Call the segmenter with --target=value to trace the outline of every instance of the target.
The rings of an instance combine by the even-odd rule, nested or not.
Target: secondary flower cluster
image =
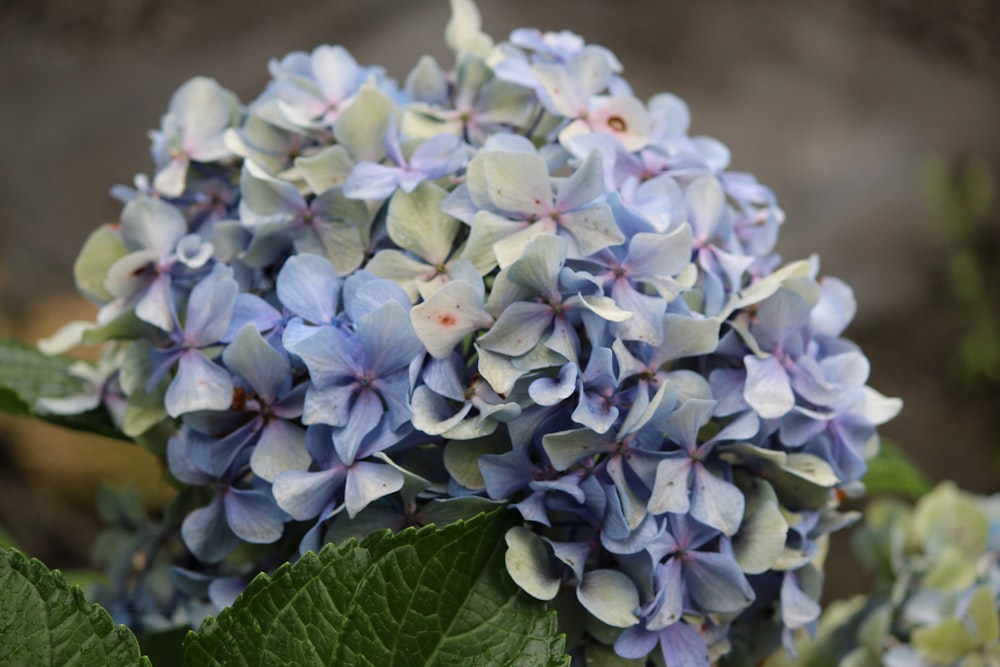
[[[624,657],[644,657],[659,647],[672,664],[707,664],[730,649],[730,625],[764,620],[792,646],[791,633],[816,621],[825,536],[851,519],[836,512],[837,498],[859,480],[877,443],[875,427],[895,415],[900,405],[867,387],[868,361],[841,333],[854,315],[853,293],[838,279],[819,279],[816,259],[781,266],[773,250],[783,216],[770,190],[745,173],[729,172],[729,151],[714,138],[690,136],[688,108],[666,92],[643,102],[634,96],[613,53],[571,34],[519,29],[499,45],[482,33],[472,3],[456,0],[446,38],[456,57],[450,71],[424,56],[400,86],[377,67],[362,67],[341,47],[323,46],[270,62],[271,82],[246,106],[212,79],[195,78],[180,87],[152,140],[157,173],[115,193],[126,202],[119,224],[103,226],[90,237],[75,268],[80,289],[102,305],[97,324],[73,329],[89,341],[118,340],[93,378],[94,391],[76,404],[49,404],[51,410],[113,405],[122,431],[134,437],[166,429],[168,468],[179,481],[211,491],[182,523],[183,540],[198,562],[185,581],[242,572],[231,555],[242,543],[273,544],[291,536],[302,550],[380,528],[449,521],[507,503],[525,519],[507,534],[506,566],[516,583],[537,599],[570,598],[597,620],[590,629]]]
[[[915,667],[995,665],[1000,661],[1000,494],[987,497],[965,493],[950,483],[943,483],[910,507],[896,499],[878,499],[867,505],[864,523],[854,535],[855,552],[875,580],[872,596],[860,596],[836,603],[823,613],[817,638],[803,647],[802,665],[824,664],[857,667]],[[779,655],[766,663],[767,667],[783,667],[790,662]]]

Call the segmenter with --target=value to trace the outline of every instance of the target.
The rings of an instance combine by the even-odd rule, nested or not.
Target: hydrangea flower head
[[[794,632],[815,624],[826,535],[851,520],[836,509],[843,488],[857,483],[878,443],[876,429],[901,407],[867,386],[869,366],[861,350],[841,336],[856,309],[848,286],[820,276],[816,259],[783,264],[772,249],[784,216],[771,191],[748,174],[729,172],[729,150],[715,139],[689,135],[690,112],[678,97],[664,93],[643,102],[632,93],[614,54],[571,33],[518,29],[501,44],[483,34],[472,2],[455,0],[446,38],[456,57],[450,72],[424,57],[400,86],[377,67],[363,67],[341,46],[325,45],[272,61],[267,89],[244,105],[210,79],[192,79],[176,93],[154,139],[155,179],[127,196],[120,223],[95,232],[81,256],[81,289],[103,306],[87,337],[117,341],[98,377],[109,379],[78,405],[112,404],[128,433],[169,433],[168,463],[178,481],[210,491],[183,523],[182,536],[193,555],[181,579],[216,578],[223,589],[249,572],[346,534],[471,515],[503,503],[523,519],[507,536],[506,565],[516,584],[540,601],[563,596],[600,628],[572,651],[585,658],[587,642],[603,642],[628,659],[661,651],[668,664],[708,665],[730,649],[729,637],[743,628],[768,626],[792,648]],[[255,563],[240,562],[242,542],[293,550]]]

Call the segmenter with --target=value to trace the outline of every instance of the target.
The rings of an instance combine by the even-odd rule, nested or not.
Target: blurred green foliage
[[[960,311],[962,333],[954,354],[953,367],[956,378],[964,385],[973,386],[983,382],[1000,387],[1000,261],[1000,211],[998,204],[996,176],[984,158],[975,156],[953,163],[937,158],[926,161],[920,171],[919,178],[934,220],[934,231],[945,246],[947,287]]]

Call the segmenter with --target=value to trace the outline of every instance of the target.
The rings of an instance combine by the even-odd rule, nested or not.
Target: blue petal
[[[398,167],[389,166],[368,162],[361,162],[354,167],[343,186],[343,192],[345,196],[353,199],[374,200],[381,200],[388,199],[396,189],[403,170]]]
[[[336,314],[341,283],[332,264],[325,257],[311,254],[301,254],[288,258],[277,277],[277,294],[280,301],[287,309],[314,324],[329,324]]]
[[[156,276],[148,285],[144,294],[135,305],[135,313],[138,318],[154,325],[166,331],[171,331],[174,327],[174,318],[173,314],[175,309],[171,287],[172,281],[169,273],[163,273]]]
[[[187,316],[184,323],[184,337],[189,344],[199,347],[213,345],[221,341],[229,326],[239,291],[239,285],[233,278],[232,269],[222,264],[216,264],[211,273],[203,279],[192,289],[187,308]]]
[[[352,381],[363,374],[367,369],[368,360],[364,354],[364,349],[356,337],[338,328],[330,327],[320,327],[313,335],[290,346],[289,350],[302,358],[309,370],[312,381],[318,387],[323,388],[348,381]]]
[[[540,341],[542,334],[551,326],[553,315],[553,308],[547,304],[519,301],[506,308],[488,332],[477,340],[478,345],[487,350],[510,356],[519,356],[528,352]]]
[[[345,503],[349,517],[352,518],[374,500],[395,492],[402,488],[404,481],[403,475],[393,467],[388,465],[365,462],[356,462],[348,470],[345,492]]]
[[[273,543],[281,537],[284,525],[279,511],[272,496],[264,490],[247,490],[231,488],[224,495],[225,509],[228,523],[233,532],[246,542],[264,544]]]
[[[817,619],[821,611],[820,605],[805,593],[799,585],[795,572],[786,572],[783,578],[780,597],[782,622],[789,628],[799,628]]]
[[[762,348],[768,351],[773,351],[784,345],[789,336],[797,332],[809,323],[811,306],[801,295],[789,289],[780,289],[758,306],[757,320],[751,328],[753,335]]]
[[[495,500],[504,499],[526,486],[534,474],[534,466],[531,461],[527,448],[521,447],[501,455],[482,455],[479,460],[479,467],[482,474],[488,495]]]
[[[657,602],[647,620],[647,628],[652,631],[657,631],[680,620],[683,610],[683,598],[685,587],[682,577],[683,569],[681,558],[674,556],[665,563],[657,566],[656,586],[657,590]]]
[[[743,358],[747,371],[747,379],[744,391],[744,399],[764,419],[773,419],[781,417],[789,412],[796,403],[788,375],[778,359],[772,355],[762,360],[750,354]]]
[[[715,400],[690,399],[686,401],[659,424],[666,436],[692,453],[697,445],[698,432],[711,418],[715,405]]]
[[[622,631],[614,645],[614,650],[619,656],[629,659],[646,659],[659,640],[658,633],[648,631],[640,625],[634,625]]]
[[[260,332],[268,332],[280,324],[283,318],[280,312],[260,297],[247,293],[239,293],[233,311],[233,315],[228,330],[221,340],[225,342],[230,342],[235,339],[236,335],[243,326],[249,323],[253,323]]]
[[[201,562],[212,563],[220,561],[240,544],[240,540],[229,528],[221,495],[217,495],[209,505],[192,511],[184,520],[181,527],[181,534],[185,544]]]
[[[363,438],[376,427],[381,420],[384,413],[383,405],[377,394],[368,387],[359,392],[351,408],[346,424],[334,429],[333,436],[335,446],[339,457],[347,466],[352,464],[361,446]]]
[[[734,535],[738,529],[744,513],[745,499],[741,491],[734,485],[717,477],[706,469],[702,463],[695,463],[694,468],[694,477],[692,485],[690,514],[697,520],[709,526],[716,528],[728,536]]]
[[[264,341],[254,324],[248,322],[240,331],[233,342],[223,351],[223,360],[226,366],[246,380],[255,393],[268,405],[291,386],[291,367],[286,357]]]
[[[670,667],[710,667],[711,662],[708,648],[704,640],[694,629],[684,622],[678,622],[664,628],[659,635],[662,654]]]
[[[391,302],[398,304],[404,311],[408,311],[412,305],[406,290],[393,280],[378,277],[366,271],[357,271],[348,277],[344,284],[343,297],[346,312],[352,321],[357,322],[365,316],[381,308]]]
[[[251,456],[250,467],[257,476],[267,481],[273,481],[277,475],[288,470],[306,470],[312,460],[305,446],[305,430],[299,426],[280,419],[272,419],[265,426]]]
[[[557,376],[553,378],[545,377],[534,380],[529,386],[529,395],[536,404],[544,406],[552,406],[556,405],[572,395],[576,388],[577,368],[574,363],[567,363],[560,368]]]
[[[425,348],[416,335],[407,312],[394,301],[390,301],[380,308],[356,321],[355,328],[369,362],[368,368],[378,377],[385,377],[407,367]]]
[[[754,592],[739,566],[731,557],[718,553],[695,551],[689,551],[684,566],[684,577],[693,602],[702,610],[710,612],[737,612],[748,606],[755,598]]]
[[[683,514],[689,510],[692,460],[686,454],[677,456],[668,456],[658,463],[654,485],[646,508],[651,514],[660,515],[666,512],[679,513]]]
[[[342,488],[346,479],[346,470],[342,465],[331,469],[318,472],[288,471],[279,474],[274,480],[272,491],[278,506],[296,520],[314,519]]]
[[[349,415],[351,400],[357,391],[357,387],[353,384],[345,385],[334,385],[322,388],[312,384],[308,387],[302,413],[302,422],[307,425],[320,425],[341,426],[346,424]]]
[[[224,410],[232,404],[233,386],[232,378],[226,370],[210,361],[199,350],[189,349],[180,356],[177,374],[170,384],[166,392],[164,404],[168,414],[172,417],[176,417],[184,413],[199,410]]]

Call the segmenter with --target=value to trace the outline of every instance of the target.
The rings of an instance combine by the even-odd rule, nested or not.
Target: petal
[[[682,225],[669,234],[643,233],[636,234],[630,241],[628,253],[623,263],[628,269],[629,276],[635,279],[660,276],[676,276],[691,262],[692,240],[692,233],[689,225]],[[671,292],[666,294],[661,292],[661,296],[671,300],[676,294]]]
[[[588,429],[579,429],[545,434],[542,438],[542,446],[556,470],[563,471],[582,459],[614,448],[615,442]]]
[[[179,210],[161,199],[141,196],[134,199],[125,206],[121,216],[122,236],[129,248],[135,250],[146,249],[155,250],[161,257],[174,251],[175,245],[188,231],[187,221]]]
[[[224,495],[225,510],[229,526],[236,535],[247,542],[261,544],[273,543],[281,537],[284,525],[279,511],[272,496],[265,491],[253,490],[246,490],[231,488]]]
[[[741,491],[734,485],[716,476],[707,470],[703,464],[697,462],[694,466],[694,476],[691,495],[691,516],[703,523],[718,529],[728,536],[734,535],[740,525],[744,513],[745,499]]]
[[[683,598],[685,590],[685,585],[682,577],[683,573],[682,560],[678,557],[673,557],[657,568],[656,586],[659,598],[653,612],[647,620],[647,628],[652,631],[660,630],[680,620],[683,610]]]
[[[542,335],[552,324],[553,309],[549,304],[519,301],[511,305],[504,310],[488,332],[477,340],[477,344],[484,349],[510,356],[519,356],[528,352],[540,341]]]
[[[639,625],[635,625],[625,629],[614,643],[614,649],[618,656],[628,659],[646,659],[651,651],[655,648],[659,640],[659,634],[648,631]]]
[[[544,406],[555,406],[573,394],[576,388],[577,369],[575,364],[567,363],[560,368],[557,376],[553,378],[547,377],[538,378],[529,385],[528,394],[536,404]]]
[[[647,510],[654,515],[660,515],[669,512],[683,514],[688,512],[690,503],[689,497],[690,493],[692,461],[686,454],[679,456],[666,456],[657,466],[656,477],[650,498],[647,504]]]
[[[540,600],[552,600],[558,593],[562,580],[552,574],[550,564],[550,555],[543,541],[533,533],[521,526],[515,526],[508,530],[504,537],[507,547],[505,554],[505,563],[508,574],[520,588],[533,597]]]
[[[659,424],[666,436],[689,452],[693,452],[697,445],[698,434],[701,428],[708,423],[712,416],[716,401],[699,399],[690,399],[686,401]]]
[[[267,222],[276,222],[287,223],[303,213],[307,208],[306,201],[292,183],[272,177],[265,168],[250,160],[246,160],[241,173],[239,215],[241,221],[252,227],[258,227]]]
[[[557,191],[556,205],[557,209],[563,212],[571,211],[582,207],[605,195],[602,159],[600,151],[592,149],[586,159],[570,176],[559,184]]]
[[[244,378],[257,395],[268,405],[274,402],[281,390],[291,385],[291,367],[286,357],[276,350],[263,339],[254,324],[248,322],[239,332],[234,341],[223,351],[223,360],[227,368]]]
[[[424,352],[425,348],[416,334],[410,320],[409,313],[395,301],[390,301],[375,311],[366,315],[355,322],[355,329],[367,356],[370,370],[377,377],[385,377],[407,367],[416,357]]]
[[[201,562],[212,563],[220,561],[239,545],[240,540],[230,529],[227,522],[221,495],[217,495],[209,505],[192,511],[184,520],[181,527],[181,534],[185,544]]]
[[[577,598],[586,609],[599,620],[614,627],[624,628],[637,624],[639,620],[635,613],[639,606],[639,594],[633,581],[625,574],[617,570],[601,569],[586,572],[577,589]]]
[[[210,361],[199,350],[189,349],[180,356],[177,374],[171,382],[166,393],[164,403],[168,414],[172,417],[176,417],[184,413],[199,410],[224,410],[232,404],[233,385],[232,378],[226,370]]]
[[[780,597],[782,622],[789,628],[799,628],[817,619],[821,612],[821,608],[817,601],[808,596],[799,585],[795,572],[786,572],[783,578]]]
[[[520,214],[526,217],[533,215],[539,218],[547,216],[552,206],[552,194],[547,166],[544,160],[536,154],[497,151],[481,154],[483,172],[485,179],[486,193],[489,199],[499,212]]]
[[[315,387],[323,388],[357,378],[365,372],[368,363],[358,339],[339,328],[329,327],[319,327],[314,334],[289,346],[290,350],[301,358],[306,364]]]
[[[705,355],[714,352],[718,345],[721,322],[718,318],[696,318],[668,313],[663,319],[664,336],[663,343],[656,351],[650,361],[651,365],[660,366],[668,362],[682,358]]]
[[[401,489],[404,483],[403,475],[397,470],[389,465],[364,462],[356,462],[348,469],[345,493],[345,503],[349,517],[353,517],[373,501]]]
[[[447,283],[438,290],[427,300],[411,309],[410,318],[415,332],[430,354],[439,359],[448,357],[465,337],[479,329],[488,328],[493,323],[493,319],[484,309],[481,297],[473,286],[464,281],[452,281]]]
[[[576,248],[576,256],[585,257],[605,248],[618,245],[625,241],[625,237],[616,222],[610,207],[605,202],[600,202],[591,206],[563,213],[559,217],[559,226],[572,237]]]
[[[250,463],[251,468],[258,477],[270,482],[274,480],[278,474],[290,470],[305,470],[310,466],[311,458],[305,446],[305,429],[284,420],[272,419],[264,428],[251,456]]]
[[[412,193],[398,192],[393,196],[388,208],[386,222],[389,237],[396,245],[417,255],[431,264],[443,264],[451,254],[454,239],[461,225],[459,221],[441,210],[442,204],[447,194],[445,190],[429,182],[423,182]]]
[[[749,574],[762,574],[771,568],[782,554],[784,549],[788,530],[788,525],[777,504],[773,499],[760,504],[755,510],[746,517],[732,541],[735,559],[743,571]]]
[[[479,466],[489,497],[496,500],[506,498],[527,485],[535,471],[526,447],[520,447],[504,454],[498,455],[483,454],[479,459]]]
[[[709,651],[704,639],[694,629],[684,622],[678,622],[664,628],[659,634],[662,654],[670,667],[710,667],[711,663]]]
[[[472,403],[466,402],[456,408],[453,404],[431,390],[426,385],[422,385],[413,392],[410,403],[412,414],[412,421],[414,428],[428,435],[441,435],[458,425],[468,414],[472,408]]]
[[[317,517],[325,506],[341,489],[346,478],[346,471],[341,465],[332,469],[318,472],[288,471],[279,474],[274,480],[272,491],[278,506],[296,520],[307,520]]]
[[[221,341],[229,327],[239,290],[239,285],[233,277],[233,269],[221,264],[216,264],[212,272],[192,289],[188,303],[184,325],[184,336],[186,341],[193,346],[202,347],[213,345]]]
[[[232,319],[226,333],[221,340],[225,342],[232,342],[241,328],[246,324],[251,323],[261,332],[271,331],[281,323],[283,319],[279,311],[263,299],[253,294],[245,293],[239,293],[234,306]]]
[[[343,185],[343,195],[353,199],[372,200],[386,200],[396,191],[403,170],[398,167],[384,165],[366,161],[358,164],[353,168]]]
[[[795,400],[788,375],[778,359],[772,356],[760,359],[752,355],[746,355],[744,361],[747,371],[747,379],[744,391],[744,399],[760,416],[766,419],[780,418],[794,408]]]
[[[294,255],[286,260],[277,277],[277,295],[282,304],[291,312],[314,324],[327,324],[332,322],[337,312],[338,300],[341,284],[334,268],[326,258],[311,254]]]
[[[737,612],[748,606],[755,598],[754,592],[739,566],[732,558],[719,553],[690,551],[684,564],[684,577],[693,602],[702,610],[710,612]]]
[[[358,394],[355,403],[351,406],[346,425],[335,428],[333,434],[334,443],[339,457],[347,466],[352,464],[361,446],[363,440],[380,422],[384,413],[384,407],[377,394],[370,389],[363,389]]]
[[[613,334],[622,340],[636,340],[658,347],[663,341],[663,319],[667,306],[667,301],[659,296],[643,294],[636,290],[627,280],[616,280],[613,286],[611,295],[618,307],[634,315],[623,322],[617,323],[612,327]]]
[[[686,189],[685,196],[689,221],[693,229],[695,238],[704,241],[712,238],[726,208],[724,191],[716,177],[710,175],[700,177],[691,183]]]

